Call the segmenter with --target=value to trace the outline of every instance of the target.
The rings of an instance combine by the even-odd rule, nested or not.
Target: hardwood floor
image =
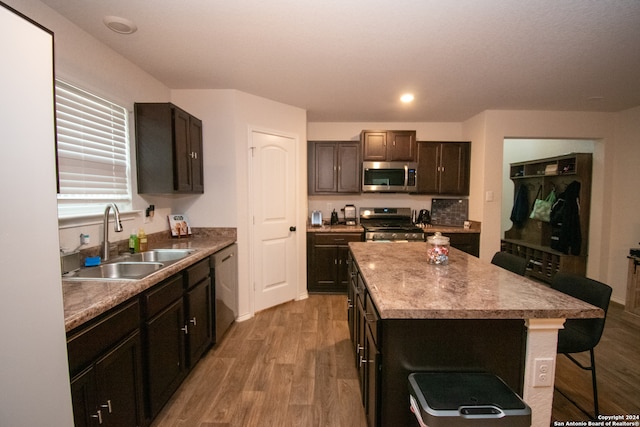
[[[361,402],[357,373],[346,319],[346,295],[312,295],[308,299],[284,304],[258,313],[253,319],[233,325],[218,346],[205,355],[156,419],[152,426],[216,427],[229,426],[367,426]]]
[[[232,326],[220,344],[201,360],[153,423],[152,427],[179,426],[183,427],[278,426],[297,426],[366,427],[366,421],[361,402],[358,380],[346,319],[346,295],[311,295],[309,299],[289,303],[258,313],[255,318]],[[596,351],[601,414],[640,414],[640,328],[621,321],[621,307],[611,306],[602,340]],[[584,408],[592,412],[590,373],[579,369],[563,356],[559,356],[556,371],[556,386],[576,400]],[[576,421],[590,419],[556,391],[554,398],[553,420]]]

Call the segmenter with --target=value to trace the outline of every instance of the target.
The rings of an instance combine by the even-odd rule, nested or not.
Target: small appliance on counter
[[[331,214],[330,225],[337,225],[339,221],[338,219],[338,215],[334,208]]]
[[[429,210],[425,209],[420,209],[419,213],[415,222],[416,224],[424,226],[427,225],[431,224],[431,218]]]
[[[322,212],[319,210],[313,210],[311,216],[311,225],[314,226],[322,226],[323,224],[322,216]]]
[[[344,212],[345,224],[348,225],[356,225],[357,214],[356,213],[356,207],[353,205],[349,204],[344,206]]]

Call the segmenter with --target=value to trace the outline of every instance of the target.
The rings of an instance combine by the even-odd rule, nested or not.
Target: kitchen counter
[[[309,224],[307,226],[307,232],[338,233],[348,233],[346,232],[355,233],[364,233],[364,228],[360,225],[350,225],[340,224],[334,225],[324,224],[321,226],[313,226]]]
[[[428,318],[467,319],[515,319],[548,318],[585,318],[604,317],[602,310],[556,291],[545,285],[515,274],[450,247],[449,265],[430,265],[427,261],[427,245],[419,243],[394,243],[391,251],[388,244],[378,243],[351,242],[349,246],[381,318],[386,319]]]
[[[228,228],[197,229],[191,237],[179,239],[175,238],[150,242],[149,249],[169,248],[174,249],[196,249],[194,253],[140,280],[67,280],[63,278],[62,283],[64,305],[65,327],[67,332],[79,326],[127,300],[137,295],[176,273],[193,264],[232,244],[236,241],[236,230]]]

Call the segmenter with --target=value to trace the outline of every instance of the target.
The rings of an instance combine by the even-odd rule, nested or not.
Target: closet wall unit
[[[553,189],[559,196],[571,182],[576,181],[580,183],[580,194],[579,192],[581,242],[579,254],[568,254],[550,248],[553,228],[550,223],[527,218],[521,226],[513,225],[511,229],[507,230],[501,242],[502,250],[525,258],[529,261],[528,276],[550,283],[556,272],[561,270],[582,275],[586,274],[591,196],[592,166],[592,153],[574,153],[560,156],[510,164],[510,178],[514,183],[516,195],[521,185],[527,189],[529,211],[540,190],[540,198],[544,199]]]

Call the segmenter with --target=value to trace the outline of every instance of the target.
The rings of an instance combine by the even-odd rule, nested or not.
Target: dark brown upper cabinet
[[[357,193],[361,192],[360,177],[360,143],[352,141],[309,141],[308,152],[309,194],[352,193]]]
[[[135,103],[135,122],[137,166],[138,193],[144,194],[203,193],[203,164],[202,121],[176,106],[170,103]]]
[[[418,193],[425,194],[458,195],[469,195],[470,161],[470,142],[421,142],[418,145],[418,171],[417,175],[418,187]]]
[[[377,130],[364,130],[361,134],[362,152],[364,161],[416,161],[417,157],[416,131],[399,131]]]

